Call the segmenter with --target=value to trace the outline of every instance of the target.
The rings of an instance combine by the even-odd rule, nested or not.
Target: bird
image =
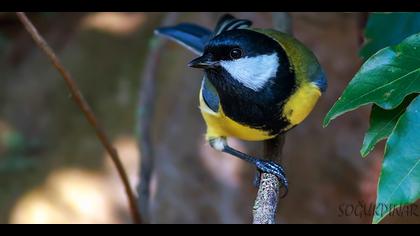
[[[247,141],[263,141],[272,139],[289,131],[301,123],[310,114],[320,97],[327,90],[327,80],[324,72],[314,53],[302,43],[290,35],[273,29],[253,28],[250,20],[236,18],[230,14],[224,14],[218,21],[213,31],[209,29],[192,23],[182,23],[172,26],[165,26],[155,29],[155,34],[177,42],[199,56],[188,63],[189,67],[202,69],[204,73],[199,94],[199,107],[207,127],[205,137],[211,147],[219,151],[227,153],[253,164],[257,168],[259,177],[263,173],[269,173],[275,175],[286,190],[284,196],[288,193],[288,183],[283,166],[276,162],[255,157],[239,151],[228,145],[227,139],[232,137]]]

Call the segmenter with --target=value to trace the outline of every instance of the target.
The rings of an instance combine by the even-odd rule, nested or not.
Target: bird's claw
[[[281,184],[280,188],[284,187],[285,191],[281,196],[281,198],[285,197],[287,195],[288,191],[288,181],[286,177],[285,172],[283,168],[280,164],[278,164],[273,161],[262,160],[258,160],[256,164],[257,170],[258,172],[254,180],[254,186],[259,187],[260,182],[261,178],[261,173],[267,173],[275,175],[279,180]]]

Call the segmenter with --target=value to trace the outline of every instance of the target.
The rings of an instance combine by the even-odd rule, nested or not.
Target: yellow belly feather
[[[243,140],[252,141],[260,141],[270,139],[277,135],[270,135],[268,132],[245,126],[236,122],[225,115],[220,105],[218,112],[214,112],[206,105],[202,96],[202,92],[200,89],[200,110],[207,126],[206,140],[207,139],[222,137],[235,137]],[[314,107],[321,94],[318,88],[314,85],[310,83],[307,83],[298,88],[298,89],[288,100],[285,105],[283,111],[283,115],[289,120],[290,124],[284,131],[287,130],[300,123],[307,117]]]
[[[285,105],[283,109],[283,115],[289,120],[290,124],[286,129],[287,130],[300,123],[308,116],[313,109],[321,95],[321,92],[317,86],[311,83],[306,82],[301,85],[297,90],[288,100]]]
[[[205,103],[202,96],[202,92],[200,89],[200,109],[203,117],[207,126],[206,140],[207,139],[222,137],[235,137],[243,140],[252,141],[258,141],[265,140],[275,137],[269,134],[268,132],[248,127],[240,124],[231,119],[224,114],[223,110],[220,105],[218,112],[212,111]]]

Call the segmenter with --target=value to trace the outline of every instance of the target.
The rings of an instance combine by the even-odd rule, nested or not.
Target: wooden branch
[[[125,170],[121,162],[118,154],[116,150],[113,146],[104,130],[98,121],[90,107],[82,95],[76,83],[72,78],[70,74],[62,64],[59,59],[51,48],[41,35],[40,35],[35,27],[23,12],[16,12],[17,16],[40,49],[47,55],[53,65],[59,72],[62,76],[72,96],[72,98],[92,127],[93,127],[98,138],[110,156],[117,170],[126,192],[128,199],[131,214],[133,222],[138,224],[142,222],[135,196],[131,188],[131,186]]]
[[[150,182],[154,167],[154,147],[151,138],[151,129],[155,104],[156,82],[155,78],[158,70],[161,52],[163,51],[165,45],[165,41],[157,37],[153,37],[151,41],[149,52],[145,60],[146,62],[141,75],[141,86],[139,90],[138,112],[138,144],[141,155],[140,172],[140,183],[138,187],[139,197],[139,205],[144,221],[150,223]],[[178,13],[171,12],[166,14],[161,24],[163,26],[173,24],[178,16]]]
[[[268,173],[262,173],[259,188],[253,209],[253,224],[276,224],[275,219],[276,213],[279,197],[281,184],[276,176]],[[282,151],[285,140],[285,135],[280,135],[275,138],[264,142],[264,157],[268,160],[272,160],[277,163],[281,163]]]
[[[276,223],[275,219],[278,203],[281,185],[277,177],[271,174],[263,173],[260,180],[259,188],[253,209],[253,224],[274,224]],[[282,155],[282,151],[285,140],[285,135],[280,135],[275,138],[264,142],[264,152],[263,156],[268,160],[272,160],[277,163],[281,163]],[[275,29],[291,34],[291,19],[288,13],[273,13],[273,18]]]

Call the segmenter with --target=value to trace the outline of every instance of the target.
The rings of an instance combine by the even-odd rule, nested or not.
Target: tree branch
[[[165,45],[165,41],[157,37],[152,37],[149,52],[145,60],[146,62],[141,75],[141,86],[139,90],[138,115],[138,135],[139,140],[138,144],[141,155],[140,176],[140,183],[138,187],[139,197],[139,203],[143,218],[144,221],[150,223],[150,182],[154,167],[154,147],[151,138],[151,132],[150,128],[152,123],[155,103],[156,83],[155,77],[156,77],[158,67],[161,53]],[[170,12],[172,13],[167,13],[162,21],[161,26],[166,26],[175,21],[178,16],[178,13]]]
[[[259,188],[253,209],[253,224],[275,224],[275,219],[276,213],[279,197],[279,192],[281,185],[277,177],[274,175],[266,173],[262,173]],[[264,142],[264,156],[266,159],[276,161],[274,162],[280,163],[282,158],[282,151],[285,139],[285,135],[280,135],[275,138],[268,140]]]
[[[276,224],[275,218],[279,197],[279,192],[281,185],[277,177],[271,174],[262,173],[259,188],[253,208],[253,224]],[[269,160],[272,160],[278,163],[281,163],[282,155],[282,151],[285,140],[285,135],[280,135],[275,138],[264,142],[264,157]],[[291,34],[291,19],[288,13],[273,13],[273,22],[276,29],[287,33]]]
[[[113,146],[104,130],[98,121],[90,107],[82,95],[81,92],[69,73],[62,64],[59,59],[48,44],[40,34],[32,23],[23,12],[16,12],[17,16],[40,49],[47,55],[53,65],[60,73],[65,81],[74,101],[83,113],[85,117],[94,129],[98,138],[109,154],[119,174],[127,195],[132,219],[134,223],[141,223],[141,217],[137,205],[136,199],[133,192],[125,170],[121,162],[118,154],[116,150]]]

